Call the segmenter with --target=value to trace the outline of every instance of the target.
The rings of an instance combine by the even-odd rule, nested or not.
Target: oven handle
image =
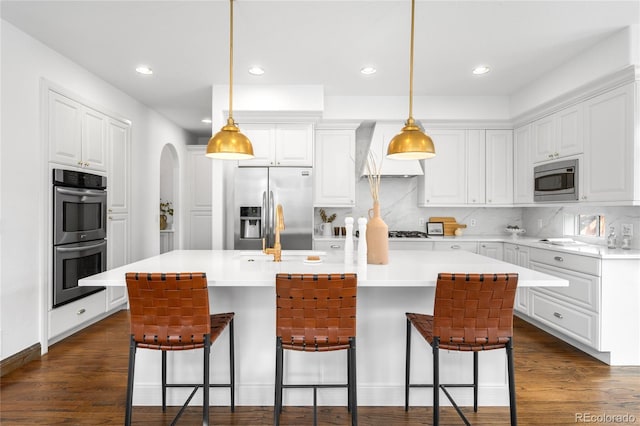
[[[104,196],[105,192],[104,190],[79,189],[71,189],[67,188],[57,187],[56,190],[59,193],[67,195],[88,196]]]
[[[104,240],[100,240],[100,241],[94,244],[84,243],[82,244],[88,244],[86,245],[79,246],[74,244],[76,246],[74,247],[61,247],[59,246],[55,247],[55,250],[61,252],[70,252],[84,250],[88,250],[96,248],[99,248],[106,245],[108,243]]]

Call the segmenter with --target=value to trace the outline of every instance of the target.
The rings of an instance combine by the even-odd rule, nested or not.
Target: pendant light
[[[230,39],[229,80],[229,113],[226,125],[223,126],[219,132],[212,136],[207,145],[206,156],[211,158],[233,160],[249,159],[254,157],[253,148],[250,141],[240,130],[233,120],[232,107],[233,71],[233,0],[230,0]]]
[[[413,103],[413,73],[414,51],[414,26],[415,0],[412,0],[411,13],[411,31],[410,54],[410,80],[409,103],[409,116],[401,132],[394,137],[389,144],[387,152],[387,157],[393,159],[405,160],[416,159],[426,159],[435,157],[435,148],[432,139],[419,128],[412,115]]]

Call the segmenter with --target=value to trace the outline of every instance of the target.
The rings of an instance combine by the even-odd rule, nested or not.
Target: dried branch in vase
[[[367,169],[367,178],[368,178],[371,195],[374,203],[379,201],[379,192],[381,175],[380,174],[381,168],[377,166],[375,157],[370,151],[369,154],[366,165]]]

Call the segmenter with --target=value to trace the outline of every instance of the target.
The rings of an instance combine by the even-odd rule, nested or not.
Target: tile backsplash
[[[382,178],[380,192],[381,216],[391,230],[414,230],[425,231],[426,225],[420,225],[420,218],[426,222],[431,216],[454,216],[458,223],[467,224],[464,235],[483,236],[507,235],[504,230],[507,225],[516,225],[527,230],[525,236],[537,238],[562,237],[565,215],[587,214],[592,215],[605,215],[606,231],[613,225],[620,242],[622,224],[631,224],[633,228],[632,248],[640,250],[640,207],[604,207],[577,205],[552,207],[417,207],[417,177],[411,178]],[[352,208],[325,208],[327,214],[337,213],[334,226],[344,226],[344,217],[349,216],[356,218],[366,216],[372,205],[372,201],[367,180],[363,178],[356,183],[356,205]],[[604,245],[606,238],[586,238],[574,237],[589,243]],[[318,208],[315,208],[316,234],[321,222]],[[471,226],[472,219],[476,224]]]
[[[464,235],[496,235],[505,234],[504,229],[507,225],[517,225],[522,227],[522,209],[518,208],[455,207],[417,207],[417,178],[382,178],[379,197],[381,208],[381,216],[391,230],[426,231],[426,225],[420,225],[420,219],[427,221],[429,217],[438,216],[448,216],[455,217],[458,223],[467,224]],[[357,182],[356,191],[356,206],[352,208],[325,208],[328,214],[336,213],[337,217],[335,222],[336,226],[343,226],[345,216],[360,217],[367,216],[369,210],[372,206],[372,200],[367,179],[362,178]],[[317,207],[315,225],[321,222]],[[472,218],[476,223],[475,227],[470,226]]]

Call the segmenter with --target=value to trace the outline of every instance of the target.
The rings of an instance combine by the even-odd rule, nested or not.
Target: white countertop
[[[568,286],[568,281],[508,263],[472,253],[461,251],[390,250],[389,255],[389,263],[385,265],[359,265],[355,262],[349,266],[344,263],[342,256],[321,255],[322,263],[308,263],[304,262],[309,251],[301,251],[302,255],[292,255],[297,251],[283,251],[283,262],[273,262],[271,256],[264,255],[258,251],[253,252],[225,250],[175,250],[79,280],[80,286],[125,286],[125,272],[206,272],[210,287],[258,287],[275,286],[275,273],[330,273],[353,272],[358,273],[358,286],[363,287],[426,287],[435,286],[438,272],[467,273],[500,273],[513,272],[519,274],[519,287],[545,287]]]
[[[499,242],[517,244],[530,247],[544,249],[553,250],[566,253],[573,253],[603,259],[610,259],[631,260],[636,259],[640,260],[640,250],[636,249],[631,250],[615,249],[610,249],[603,246],[590,244],[562,245],[557,245],[540,241],[542,238],[523,237],[519,236],[516,240],[507,235],[464,235],[459,237],[440,237],[418,238],[394,238],[389,240],[395,242],[422,242],[426,243],[439,242],[451,242],[455,241],[464,242]],[[344,241],[345,237],[332,237],[314,236],[314,240],[319,241]]]

